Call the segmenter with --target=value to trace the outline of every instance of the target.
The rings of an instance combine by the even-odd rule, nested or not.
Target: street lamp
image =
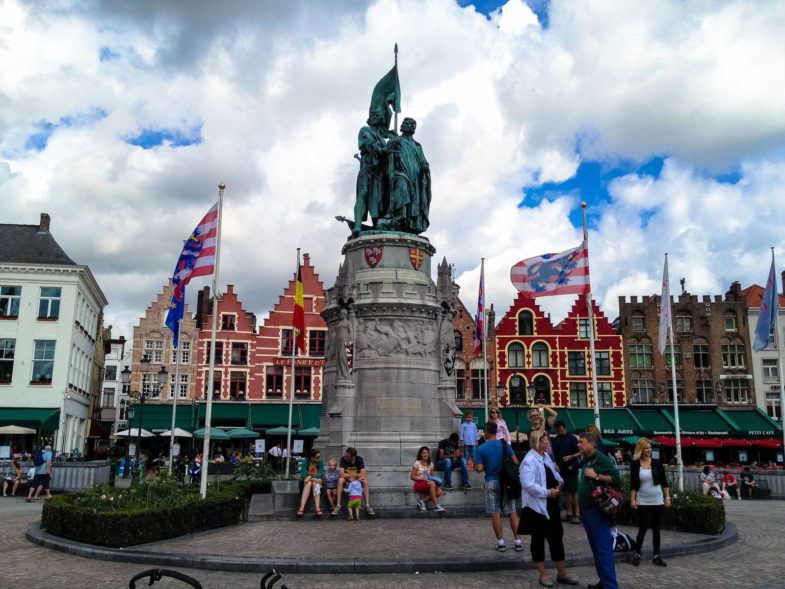
[[[121,372],[121,380],[123,389],[123,393],[126,397],[130,397],[130,388],[131,370],[127,364]],[[128,419],[128,400],[122,400],[126,405],[127,440],[126,443],[126,469],[130,474],[130,419]],[[125,478],[125,473],[122,474]]]

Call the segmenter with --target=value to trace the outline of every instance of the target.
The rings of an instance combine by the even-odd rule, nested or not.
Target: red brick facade
[[[549,316],[545,315],[533,299],[519,293],[511,308],[496,327],[496,360],[499,372],[499,379],[505,389],[506,401],[511,402],[517,398],[519,404],[526,404],[528,384],[533,383],[536,388],[536,398],[546,404],[561,407],[594,407],[591,371],[596,371],[600,407],[617,407],[625,405],[624,368],[622,339],[594,302],[593,307],[595,327],[595,363],[590,357],[590,340],[588,308],[584,297],[578,297],[566,318],[557,326],[553,325]]]
[[[474,313],[469,311],[458,298],[455,306],[456,312],[453,323],[457,346],[455,363],[456,379],[456,405],[461,408],[485,408],[482,378],[482,371],[484,367],[482,354],[475,356],[474,351],[475,328]],[[489,405],[497,404],[496,391],[495,334],[495,312],[492,305],[486,315],[487,335],[486,350],[487,348],[488,393]]]

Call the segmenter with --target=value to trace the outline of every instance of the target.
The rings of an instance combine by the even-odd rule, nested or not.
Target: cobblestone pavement
[[[152,549],[170,552],[218,554],[280,555],[386,558],[416,558],[486,554],[498,556],[493,550],[493,537],[488,520],[429,520],[404,520],[292,522],[264,522],[240,526],[188,538],[158,543]],[[726,502],[728,518],[739,527],[739,541],[716,551],[668,558],[668,568],[653,567],[646,559],[638,568],[626,563],[616,564],[620,586],[626,589],[686,587],[700,583],[703,587],[742,588],[785,588],[785,501],[757,501],[753,502]],[[23,589],[73,587],[84,589],[113,589],[127,587],[132,576],[153,566],[100,561],[73,556],[33,545],[23,538],[27,525],[40,517],[41,504],[27,504],[22,499],[0,498],[0,550],[4,564],[0,578],[0,587],[4,589]],[[532,589],[540,587],[534,570],[452,574],[448,573],[364,575],[288,575],[283,579],[290,589],[343,588],[510,588]],[[259,587],[260,575],[177,568],[199,580],[205,588],[238,589]],[[568,554],[586,553],[586,544],[581,527],[565,524]],[[569,573],[584,584],[597,582],[593,567],[582,566],[570,569]],[[663,544],[673,544],[697,538],[691,535],[663,532]],[[171,579],[155,583],[155,588],[168,589],[187,587],[182,583]],[[509,545],[513,542],[508,527],[504,534]],[[521,558],[520,554],[507,550],[511,559]]]

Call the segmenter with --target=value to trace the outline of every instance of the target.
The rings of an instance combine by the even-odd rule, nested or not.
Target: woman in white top
[[[443,492],[434,479],[435,475],[434,464],[430,458],[430,452],[428,446],[423,446],[418,450],[417,459],[413,465],[410,477],[414,484],[414,490],[424,496],[417,503],[418,509],[425,511],[427,508],[425,504],[429,500],[433,502],[433,509],[438,512],[446,511],[438,504],[438,498]]]
[[[520,476],[522,487],[521,501],[522,511],[518,529],[519,534],[532,536],[531,545],[531,555],[540,575],[539,584],[545,587],[553,587],[554,583],[548,577],[545,567],[544,542],[548,541],[551,557],[557,567],[557,581],[562,584],[577,585],[577,581],[569,577],[566,570],[565,555],[563,543],[563,529],[560,516],[559,499],[563,481],[547,452],[549,444],[549,437],[545,430],[533,430],[530,435],[530,450],[522,461],[520,468]]]
[[[509,444],[511,444],[511,437],[506,422],[501,416],[500,410],[492,406],[489,410],[489,421],[495,422],[497,426],[497,430],[496,439],[500,440],[503,439]]]
[[[660,547],[660,526],[664,507],[670,507],[670,495],[668,482],[662,462],[652,459],[652,444],[646,437],[641,437],[636,444],[634,455],[634,460],[630,468],[630,481],[631,497],[630,506],[638,511],[639,528],[636,541],[635,552],[632,564],[638,566],[641,559],[641,551],[647,528],[652,528],[653,544],[653,564],[660,566],[667,566],[659,555]]]

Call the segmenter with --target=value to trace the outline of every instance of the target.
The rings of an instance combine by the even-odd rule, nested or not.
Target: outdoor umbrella
[[[209,435],[211,440],[229,440],[230,436],[223,430],[211,427],[209,430]],[[203,439],[205,436],[205,428],[201,428],[193,432],[193,435],[198,438]]]
[[[192,438],[193,434],[183,429],[176,427],[174,431],[174,436],[182,438]],[[171,437],[172,430],[171,429],[159,434],[159,436],[164,437]]]
[[[289,430],[285,425],[278,427],[266,430],[266,435],[271,436],[286,436]],[[292,427],[291,431],[293,436],[297,434],[297,428]]]
[[[37,430],[33,429],[15,425],[9,425],[0,427],[0,434],[35,434]]]
[[[125,430],[117,432],[114,436],[109,436],[115,439],[120,439],[128,437],[136,438],[139,434],[139,428],[132,428],[129,430]],[[146,438],[155,436],[155,434],[143,428],[141,430],[141,437]]]
[[[320,428],[318,427],[311,427],[299,430],[298,435],[301,436],[318,436],[320,432]]]
[[[241,427],[229,431],[228,434],[229,438],[233,439],[242,438],[257,438],[260,434],[254,431],[247,428]]]

